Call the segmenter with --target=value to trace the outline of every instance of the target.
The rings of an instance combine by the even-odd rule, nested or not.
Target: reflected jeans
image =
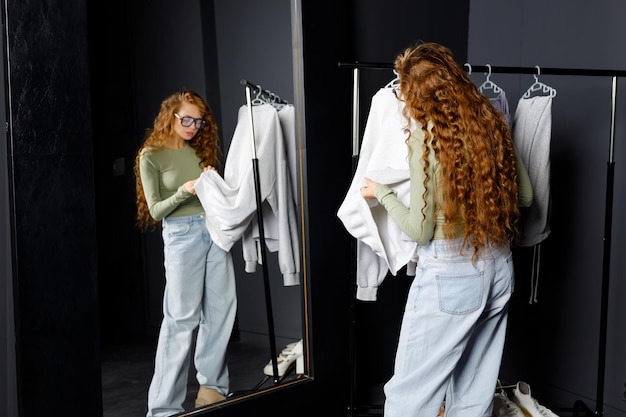
[[[175,217],[163,219],[164,260],[166,283],[163,300],[163,317],[157,345],[154,374],[148,392],[148,417],[167,416],[184,411],[181,404],[185,401],[194,331],[198,327],[196,342],[194,362],[197,373],[196,377],[200,385],[215,389],[225,395],[229,392],[229,375],[226,360],[226,351],[234,323],[236,311],[236,287],[231,253],[225,251],[213,243],[206,227],[204,213],[192,216]]]
[[[416,275],[409,291],[401,328],[394,368],[394,376],[384,385],[385,398],[384,417],[436,417],[445,398],[445,417],[491,417],[495,390],[504,346],[509,300],[514,288],[513,262],[510,247],[489,247],[472,263],[472,247],[461,252],[463,239],[435,240],[417,249],[418,261]]]

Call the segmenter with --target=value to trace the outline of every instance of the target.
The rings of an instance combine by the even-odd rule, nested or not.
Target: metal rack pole
[[[278,373],[274,325],[270,287],[267,261],[263,219],[262,210],[262,204],[260,178],[255,135],[254,129],[253,110],[251,95],[251,86],[247,82],[245,88],[251,134],[252,155],[257,211],[257,217],[259,233],[261,256],[261,260],[265,292],[266,310],[270,343],[270,350],[274,380],[274,384],[280,381]]]

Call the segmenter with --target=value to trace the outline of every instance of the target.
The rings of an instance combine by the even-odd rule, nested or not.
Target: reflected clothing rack
[[[273,380],[276,385],[280,382],[277,360],[277,355],[274,326],[271,295],[267,262],[267,251],[265,243],[265,236],[262,209],[262,197],[260,181],[259,164],[254,126],[253,109],[253,105],[257,104],[252,100],[252,93],[254,92],[257,98],[261,99],[270,104],[281,106],[289,103],[268,90],[262,89],[260,85],[251,83],[243,78],[239,83],[244,86],[250,126],[251,138],[252,159],[257,211],[257,218],[260,244],[259,246],[263,276],[267,318],[270,343],[270,350],[273,374]],[[255,389],[260,388],[268,378],[265,378],[256,385]]]
[[[576,400],[573,407],[574,415],[578,416],[578,411],[583,411],[589,416],[603,416],[603,411],[607,329],[608,299],[610,272],[611,231],[613,204],[614,178],[615,163],[614,158],[614,140],[616,117],[617,81],[619,77],[626,77],[626,70],[596,69],[548,68],[540,67],[541,75],[585,76],[606,77],[612,77],[611,100],[611,119],[609,148],[606,175],[605,211],[601,301],[600,333],[598,348],[597,383],[595,411],[591,410],[582,400]],[[350,63],[338,62],[339,69],[353,69],[352,146],[353,150],[352,159],[353,174],[358,163],[359,151],[359,130],[360,126],[359,101],[360,70],[393,70],[394,66],[390,63],[376,63],[358,62]],[[355,340],[355,325],[354,306],[355,300],[353,296],[351,308],[350,339],[350,352],[352,368],[350,383],[350,393],[349,416],[356,416],[354,403],[356,374],[356,360],[354,352]],[[515,74],[537,74],[538,68],[534,67],[472,65],[468,64],[470,71]],[[353,244],[352,257],[353,273],[355,274],[356,255],[355,244]]]

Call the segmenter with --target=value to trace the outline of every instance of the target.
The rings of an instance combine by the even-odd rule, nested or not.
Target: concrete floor
[[[153,339],[129,344],[122,344],[103,348],[102,375],[103,407],[103,417],[144,417],[147,411],[147,392],[152,376],[156,343]],[[231,341],[228,352],[231,392],[235,394],[272,386],[273,378],[266,380],[263,369],[270,359],[270,344],[267,335],[248,334],[240,333],[237,339]],[[186,411],[193,410],[198,387],[195,377],[195,371],[190,368],[187,398],[183,404]],[[278,353],[288,343],[294,341],[277,338],[276,347]],[[294,377],[292,373],[285,377],[285,381]],[[265,383],[257,387],[265,379]]]

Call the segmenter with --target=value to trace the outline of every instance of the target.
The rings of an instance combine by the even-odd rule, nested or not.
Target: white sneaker
[[[504,391],[499,391],[494,395],[493,412],[493,417],[525,417],[524,413],[517,404],[510,400]]]
[[[538,401],[532,397],[530,387],[527,383],[520,381],[513,390],[513,400],[524,412],[528,417],[558,417],[558,415],[552,412],[552,411],[538,403]]]
[[[300,340],[291,346],[289,350],[290,344],[281,352],[277,358],[277,368],[279,377],[283,377],[291,367],[295,364],[296,368],[296,375],[300,375],[304,374],[303,342]],[[268,376],[273,376],[273,362],[271,359],[264,368],[264,374]]]

